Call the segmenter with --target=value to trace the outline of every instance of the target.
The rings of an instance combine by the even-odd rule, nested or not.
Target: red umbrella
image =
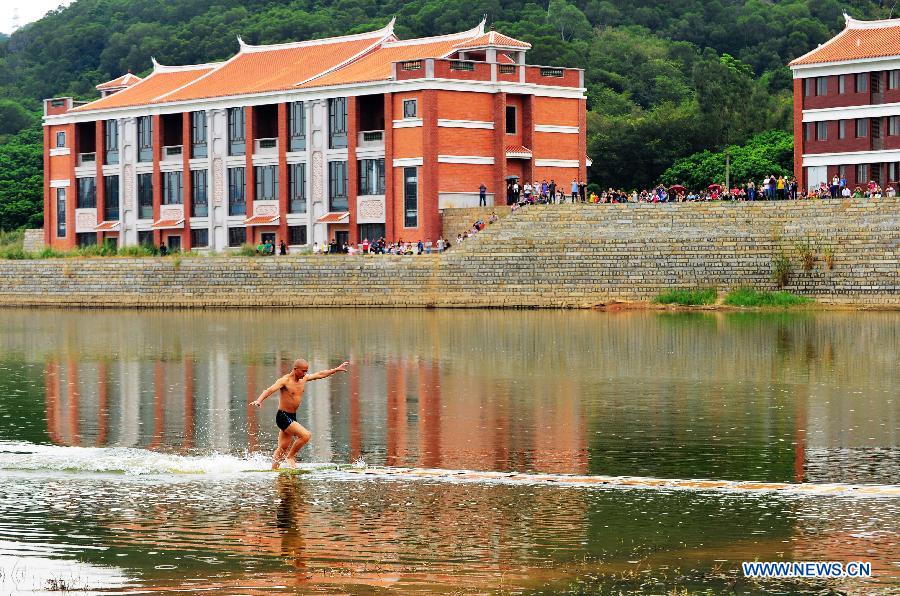
[[[709,185],[708,190],[712,191],[713,190],[720,192],[721,192],[722,188],[723,187],[719,184],[713,184]]]
[[[677,184],[669,187],[669,192],[672,193],[681,193],[686,191],[686,189],[683,185]]]

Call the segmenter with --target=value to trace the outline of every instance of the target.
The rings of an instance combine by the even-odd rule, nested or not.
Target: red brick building
[[[155,67],[144,79],[128,74],[97,86],[102,98],[83,104],[66,97],[45,100],[45,245],[66,248],[98,242],[167,244],[171,248],[220,250],[270,238],[296,247],[336,239],[353,243],[384,236],[390,241],[436,240],[441,234],[441,208],[478,205],[480,184],[487,186],[488,204],[506,204],[506,180],[555,180],[564,189],[586,178],[585,96],[582,70],[525,65],[525,54],[531,45],[484,28],[484,21],[468,32],[402,41],[393,34],[393,21],[383,29],[357,35],[255,47],[240,40],[240,52],[222,63]]]
[[[844,177],[851,189],[873,180],[885,188],[890,185],[896,189],[900,178],[900,19],[861,21],[845,16],[845,29],[830,40],[790,63],[794,79],[794,134],[795,144],[794,171],[797,178],[807,189],[829,181],[835,176]]]

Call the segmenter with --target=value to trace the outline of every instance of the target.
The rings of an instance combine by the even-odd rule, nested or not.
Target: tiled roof
[[[839,34],[810,52],[792,61],[789,66],[799,66],[811,64],[848,61],[891,56],[900,56],[900,19],[891,19],[872,21],[859,21],[845,15],[846,27]]]
[[[345,221],[349,221],[349,212],[330,212],[321,217],[317,219],[316,223],[341,223]]]
[[[529,43],[521,41],[492,30],[471,40],[469,40],[456,46],[459,49],[463,50],[468,49],[494,47],[522,49],[529,49],[532,47]]]
[[[528,148],[524,146],[520,145],[511,145],[506,147],[505,153],[507,158],[526,158],[530,159],[532,156],[532,151]]]
[[[97,231],[108,231],[112,230],[117,229],[120,223],[119,221],[116,220],[112,221],[104,221],[98,224],[95,229]]]
[[[184,219],[181,219],[163,219],[153,222],[151,229],[167,229],[183,227]]]
[[[473,29],[456,34],[400,41],[394,40],[385,42],[372,52],[341,68],[304,83],[301,87],[315,87],[346,84],[391,79],[392,62],[399,62],[430,58],[441,58],[452,54],[457,48],[457,44],[468,39],[472,39],[481,34],[483,30],[483,22]]]
[[[129,72],[110,81],[96,85],[96,89],[100,90],[121,88],[133,85],[143,80]]]
[[[141,105],[152,103],[159,96],[179,88],[213,70],[214,65],[198,65],[194,67],[157,67],[149,76],[119,92],[89,103],[74,109],[75,112],[126,107]]]
[[[493,31],[485,34],[483,21],[470,30],[454,34],[400,41],[393,35],[393,20],[383,29],[362,34],[274,45],[252,46],[239,39],[240,52],[223,63],[179,67],[161,66],[154,61],[154,70],[148,77],[138,80],[119,92],[77,108],[73,111],[88,111],[153,104],[252,94],[383,80],[391,79],[393,62],[432,58],[444,58],[463,48],[484,47],[485,42],[499,47],[530,48],[528,44]]]
[[[244,225],[261,225],[273,223],[278,221],[280,215],[257,215],[250,217],[243,222]]]

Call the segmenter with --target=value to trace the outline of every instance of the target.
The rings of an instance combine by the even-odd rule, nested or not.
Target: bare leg
[[[294,436],[284,431],[280,431],[278,438],[278,445],[273,455],[272,469],[278,469],[284,459],[293,438]]]
[[[292,446],[291,445],[286,457],[286,465],[292,467],[296,467],[296,455],[303,446],[308,443],[311,437],[311,433],[305,428],[297,422],[292,422],[285,432],[296,438]]]

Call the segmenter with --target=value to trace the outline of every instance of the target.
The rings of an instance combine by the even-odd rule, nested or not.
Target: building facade
[[[440,209],[478,205],[480,184],[487,187],[487,204],[505,204],[508,180],[554,180],[563,187],[586,178],[585,90],[582,70],[526,65],[525,55],[530,45],[479,25],[467,32],[399,41],[390,22],[384,29],[362,34],[285,44],[252,46],[239,39],[240,51],[225,62],[183,66],[155,65],[145,78],[129,74],[97,86],[102,97],[87,104],[60,97],[45,101],[45,244],[59,249],[109,241],[118,245],[165,244],[172,249],[222,250],[269,239],[296,247],[332,241],[355,243],[384,236],[390,241],[436,241],[441,235]]]
[[[900,180],[900,19],[861,21],[845,16],[845,29],[830,40],[790,63],[794,81],[794,174],[805,188],[817,187],[823,182],[829,184],[834,176],[845,178],[851,189],[874,181],[886,190],[889,184],[896,189]]]

